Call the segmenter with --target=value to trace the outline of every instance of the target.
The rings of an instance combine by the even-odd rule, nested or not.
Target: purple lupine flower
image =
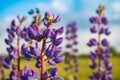
[[[14,34],[10,33],[8,35],[8,39],[12,41],[13,41],[14,37],[15,37]]]
[[[64,31],[64,27],[62,27],[58,28],[55,32],[57,34],[62,34]]]
[[[29,36],[28,35],[28,27],[26,25],[23,29],[22,33],[21,31],[21,36],[24,40],[28,42],[29,41],[31,40]]]
[[[13,53],[9,53],[9,58],[14,59],[16,59],[14,60],[18,59],[18,57],[17,48],[14,48],[13,51]]]
[[[45,17],[50,17],[50,12],[46,12],[45,15]]]
[[[34,37],[37,36],[37,32],[32,29],[34,28],[30,27],[28,29],[28,34],[31,39],[32,39],[36,38]]]
[[[56,47],[54,51],[54,56],[55,56],[59,55],[62,51],[62,47]]]
[[[51,66],[53,66],[58,63],[60,63],[66,58],[64,57],[66,56],[57,54],[52,56],[51,57],[48,61]],[[55,54],[55,53],[54,52],[54,54]]]
[[[58,70],[60,69],[56,68],[53,68],[50,72],[50,74],[51,80],[65,80],[62,78],[60,78],[56,75],[58,75]]]
[[[28,30],[28,36],[32,39],[39,41],[42,40],[42,30],[39,26],[35,25],[33,27],[29,27]]]
[[[54,23],[58,22],[62,19],[61,18],[59,15],[54,19]]]
[[[32,53],[33,54],[35,55],[33,56],[39,57],[40,53],[40,49],[39,49],[35,47],[30,47],[30,49]]]
[[[86,44],[90,47],[98,45],[97,44],[97,40],[93,38],[88,41],[90,42]]]
[[[99,34],[103,34],[105,31],[106,30],[102,27],[101,26],[99,33]]]
[[[12,72],[11,70],[9,77],[10,75],[10,80],[16,80],[17,78],[17,69],[15,65],[12,65]]]
[[[105,66],[108,71],[112,70],[112,63],[110,61],[106,60],[105,62]]]
[[[10,53],[14,50],[13,46],[11,44],[9,48],[6,48],[7,52]]]
[[[46,52],[46,56],[48,57],[52,57],[54,54],[54,45],[52,44],[50,44],[47,49]]]
[[[16,26],[15,20],[12,20],[11,23],[12,26]]]
[[[43,35],[47,38],[50,38],[51,36],[51,32],[52,34],[51,29],[46,29],[43,31]]]
[[[89,19],[91,23],[99,23],[99,17],[92,17]]]
[[[19,37],[21,34],[21,29],[22,28],[18,27],[16,29],[16,33]]]
[[[102,45],[105,46],[109,46],[109,41],[108,43],[107,39],[103,39],[101,42]]]
[[[8,35],[8,39],[5,39],[5,43],[8,45],[10,45],[13,41],[15,37],[14,33],[11,29],[7,29]]]
[[[28,66],[26,66],[21,70],[20,74],[21,74],[20,78],[21,76],[21,80],[36,80],[40,77],[39,76],[38,72],[33,69],[29,69]]]
[[[58,74],[59,69],[57,68],[55,68],[51,70],[50,73],[51,76],[57,76]]]
[[[5,39],[5,43],[8,45],[9,45],[13,42],[7,39]]]
[[[63,42],[63,38],[61,37],[62,38],[54,39],[52,40],[53,44],[53,45],[58,46]]]
[[[96,63],[93,59],[92,61],[92,64],[90,66],[91,69],[95,69],[96,67]]]
[[[41,63],[37,61],[35,64],[36,67],[39,68],[41,67]]]
[[[9,69],[11,67],[12,59],[10,58],[5,58],[3,64],[4,68]]]
[[[26,58],[28,60],[30,60],[34,58],[34,57],[38,57],[40,54],[40,50],[33,47],[32,46],[28,47],[24,44],[23,43],[21,50],[23,54]]]
[[[107,36],[111,34],[111,33],[108,28],[106,28],[104,33],[106,34],[104,35],[108,35]]]
[[[49,59],[48,63],[52,66],[56,65],[56,63],[57,62],[53,61],[53,59]]]
[[[66,48],[71,48],[73,46],[69,44],[68,45],[67,43]]]
[[[109,58],[113,55],[110,53],[110,49],[105,49],[105,55],[108,59]]]
[[[109,24],[108,23],[107,17],[103,16],[101,19],[101,22],[105,25]]]
[[[104,72],[102,78],[102,80],[108,80],[106,79],[110,80],[113,80],[112,77],[111,73]]]
[[[44,74],[45,79],[49,78],[47,77],[49,76],[47,70]]]
[[[65,56],[63,55],[59,55],[61,56],[56,56],[54,59],[55,62],[58,63],[62,62],[65,58]]]
[[[96,26],[92,26],[94,27],[90,28],[91,33],[97,33],[97,29]]]
[[[93,80],[99,80],[100,76],[100,74],[98,73],[93,73],[93,76],[90,76],[90,79]],[[103,80],[104,80],[104,79],[103,78]]]
[[[95,60],[97,56],[98,55],[94,52],[91,52],[90,57],[92,60]]]

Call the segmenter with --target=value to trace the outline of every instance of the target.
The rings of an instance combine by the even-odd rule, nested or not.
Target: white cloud
[[[69,1],[70,0],[52,0],[51,4],[54,10],[55,10],[61,13],[65,13],[69,11],[72,6],[72,4],[73,0]]]
[[[120,18],[120,1],[118,0],[115,1],[110,3],[109,4],[109,5],[107,9],[108,9],[108,13],[107,14],[111,21],[112,20],[119,20]]]
[[[38,3],[37,6],[39,8],[43,11],[44,11],[48,10],[46,11],[50,10],[51,12],[51,10],[59,13],[65,13],[69,11],[72,6],[73,0],[69,1],[70,0],[51,0],[51,2],[49,3]]]
[[[110,37],[109,38],[110,41],[112,46],[114,46],[119,52],[120,50],[120,35],[119,37],[120,31],[120,25],[112,25],[110,29],[112,32]]]
[[[120,1],[117,1],[112,3],[111,2],[113,10],[117,13],[120,13]]]

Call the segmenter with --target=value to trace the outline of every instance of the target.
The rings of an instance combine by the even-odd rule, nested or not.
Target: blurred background
[[[111,43],[111,51],[113,52],[113,56],[111,59],[111,60],[113,64],[113,74],[114,80],[120,80],[120,67],[119,69],[120,63],[119,64],[120,58],[120,38],[119,34],[120,26],[120,0],[79,0],[0,0],[0,55],[7,55],[6,46],[4,42],[4,39],[7,37],[6,28],[9,27],[12,19],[16,19],[16,15],[27,16],[27,18],[28,18],[25,24],[29,24],[32,20],[32,18],[29,14],[28,16],[28,11],[31,9],[39,8],[42,15],[43,13],[43,16],[46,11],[50,11],[52,13],[59,14],[61,17],[61,21],[57,24],[55,24],[56,27],[65,26],[70,22],[75,21],[77,24],[78,30],[77,35],[78,33],[78,39],[79,45],[77,46],[79,51],[78,50],[78,54],[80,54],[78,64],[79,62],[79,72],[77,75],[79,76],[79,80],[89,80],[88,76],[93,72],[89,69],[90,61],[88,57],[89,53],[90,50],[91,52],[91,48],[87,47],[86,43],[88,42],[89,38],[93,37],[95,35],[90,34],[89,29],[89,28],[93,26],[89,23],[89,19],[91,16],[95,16],[96,14],[95,12],[99,5],[100,4],[104,4],[105,6],[105,10],[104,12],[106,16],[107,16],[109,21],[109,25],[106,27],[109,27],[112,32],[112,33],[108,38]],[[65,77],[68,76],[68,73],[64,71],[64,66],[65,66],[64,62],[58,65],[56,65],[61,67],[61,70],[59,74],[61,77]],[[64,41],[64,42],[62,45],[64,48],[63,52],[66,51],[65,45],[66,47],[66,41]],[[25,64],[25,60],[24,59],[23,65]],[[65,37],[65,34],[63,34],[63,37]],[[28,64],[31,64],[29,61]],[[67,80],[66,78],[65,80]]]

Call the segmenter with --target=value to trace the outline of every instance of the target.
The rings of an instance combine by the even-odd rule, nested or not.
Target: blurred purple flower
[[[96,70],[96,69],[98,70],[94,72],[93,74],[94,75],[89,78],[92,80],[100,80],[98,79],[105,80],[112,80],[111,73],[109,76],[109,72],[110,74],[112,69],[112,64],[109,60],[109,58],[113,55],[110,53],[109,46],[110,44],[106,38],[101,39],[101,35],[103,34],[107,36],[111,34],[111,33],[108,28],[101,27],[102,23],[103,25],[107,25],[108,23],[107,17],[103,16],[104,15],[103,10],[105,9],[104,5],[101,4],[97,10],[97,13],[98,17],[91,17],[90,20],[91,23],[96,23],[98,27],[95,30],[98,30],[97,33],[98,31],[97,36],[98,34],[98,39],[96,40],[92,39],[88,41],[90,42],[87,44],[89,47],[96,46],[97,48],[98,49],[94,51],[96,52],[91,52],[90,57],[90,58],[92,61],[92,65],[90,65],[91,68]],[[95,32],[94,31],[94,29],[95,28],[91,29],[91,33]],[[98,62],[95,60],[98,59]]]
[[[109,24],[108,23],[107,17],[103,16],[101,19],[101,23],[103,23],[105,25]]]
[[[88,41],[90,42],[86,44],[90,47],[98,45],[97,44],[97,40],[93,38]]]
[[[11,23],[12,26],[16,26],[15,20],[12,20]]]
[[[90,28],[91,33],[97,33],[97,29],[96,26],[92,26],[94,27]]]
[[[107,36],[111,34],[111,33],[107,27],[105,30],[105,35],[107,35]]]
[[[89,19],[91,23],[97,23],[95,24],[99,23],[99,17],[92,17]]]
[[[53,68],[50,72],[50,74],[51,80],[65,80],[63,78],[59,78],[58,75],[58,70],[60,69],[56,68]]]
[[[101,42],[102,45],[106,47],[109,46],[109,41],[108,43],[107,39],[103,39]]]

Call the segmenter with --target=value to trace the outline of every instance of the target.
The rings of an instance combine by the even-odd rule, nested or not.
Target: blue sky
[[[10,21],[18,15],[18,14],[23,16],[24,15],[29,17],[30,16],[26,13],[32,8],[33,9],[37,7],[41,10],[42,14],[46,11],[50,11],[51,13],[55,13],[60,15],[62,19],[60,20],[62,21],[55,26],[64,26],[71,21],[76,21],[79,28],[78,35],[79,33],[79,39],[78,37],[79,43],[81,45],[77,46],[80,48],[80,52],[88,52],[89,50],[89,49],[86,45],[86,43],[90,37],[92,37],[89,32],[89,28],[92,26],[89,22],[89,17],[92,16],[96,15],[95,12],[95,11],[98,7],[99,4],[103,3],[106,7],[105,13],[108,18],[110,22],[109,26],[111,31],[112,31],[112,35],[109,37],[108,37],[110,41],[112,46],[113,46],[118,50],[120,51],[120,36],[118,36],[120,28],[120,0],[0,0],[0,30],[2,30],[0,33],[0,45],[3,45],[0,49],[1,52],[0,53],[4,53],[5,51],[5,47],[6,47],[4,43],[4,38],[6,38],[7,37],[6,32],[6,28],[9,27],[10,23]],[[26,21],[29,22],[30,22],[31,18],[30,19]],[[83,49],[84,48],[86,49]]]

